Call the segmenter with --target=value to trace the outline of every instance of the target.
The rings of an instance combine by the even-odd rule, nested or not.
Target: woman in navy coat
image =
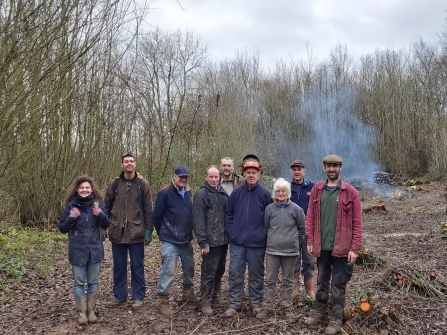
[[[99,290],[98,282],[99,272],[104,255],[103,240],[101,234],[101,229],[106,229],[110,223],[102,198],[96,187],[92,178],[87,176],[80,176],[75,182],[64,203],[65,207],[59,224],[59,228],[62,233],[68,233],[69,239],[69,262],[72,266],[72,270],[74,282],[74,293],[76,301],[76,307],[79,314],[78,323],[83,324],[90,322],[97,322],[97,317],[95,311],[96,298]],[[87,283],[87,296],[85,293],[85,286]]]

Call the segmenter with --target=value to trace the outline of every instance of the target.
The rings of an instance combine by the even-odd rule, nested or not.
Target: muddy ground
[[[354,275],[348,286],[346,321],[340,334],[447,334],[447,246],[447,228],[442,227],[447,220],[446,209],[445,186],[438,183],[424,183],[413,186],[400,186],[396,184],[370,188],[361,187],[360,191],[364,213],[364,235],[363,244],[369,251],[363,262],[356,265]],[[177,311],[172,318],[160,317],[155,310],[156,303],[155,294],[160,266],[159,241],[155,240],[146,249],[146,269],[147,291],[144,308],[133,312],[129,305],[111,309],[105,308],[104,303],[112,298],[112,264],[110,243],[106,240],[106,256],[100,276],[101,291],[98,305],[99,323],[82,326],[77,325],[73,299],[71,270],[67,260],[66,245],[60,252],[47,256],[58,258],[54,274],[46,277],[36,277],[30,270],[25,280],[19,281],[8,280],[8,286],[14,288],[0,304],[0,334],[197,334],[314,334],[325,331],[323,327],[308,328],[303,321],[313,302],[302,294],[299,303],[295,305],[295,317],[286,319],[279,315],[273,317],[268,321],[261,321],[251,316],[246,309],[237,317],[230,319],[223,317],[226,305],[221,305],[214,317],[204,317],[195,306],[180,304],[181,295],[180,274],[176,277],[170,304]],[[366,296],[374,308],[368,313],[361,313],[358,307],[361,296]],[[195,245],[196,264],[195,279],[197,293],[199,287],[201,262],[197,245]],[[228,286],[224,285],[223,299],[225,303]],[[385,209],[372,207],[376,204],[384,205]],[[399,285],[399,274],[403,279]]]

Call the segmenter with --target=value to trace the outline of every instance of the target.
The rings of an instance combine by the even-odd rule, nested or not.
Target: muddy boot
[[[211,298],[208,296],[207,295],[200,303],[200,308],[203,315],[208,316],[212,316],[214,313],[213,309],[211,307]]]
[[[294,315],[292,308],[284,308],[283,307],[282,312],[283,317],[293,317]]]
[[[294,272],[293,289],[293,296],[295,296],[299,295],[299,278],[300,272]]]
[[[340,330],[342,326],[343,307],[338,305],[334,305],[331,309],[330,314],[330,321],[328,325],[325,330],[325,334],[332,335],[333,335],[337,334]]]
[[[75,297],[76,301],[76,309],[79,314],[78,319],[78,323],[82,325],[82,324],[86,324],[88,321],[87,314],[86,316],[87,308],[87,297],[85,296],[81,296],[83,297]]]
[[[342,326],[342,319],[334,319],[333,321],[332,317],[328,325],[325,330],[325,334],[329,335],[333,335],[337,334],[340,330]]]
[[[158,295],[158,300],[157,311],[161,314],[167,316],[171,316],[175,313],[171,310],[169,303],[169,297],[165,295]]]
[[[314,283],[313,278],[306,278],[308,279],[304,279],[304,284],[306,293],[310,298],[315,299]]]
[[[193,287],[186,287],[188,288],[183,288],[182,295],[182,303],[189,302],[197,304],[200,302],[196,296],[194,292],[194,291]]]
[[[325,321],[328,317],[327,308],[326,306],[317,306],[316,308],[311,311],[309,317],[305,318],[305,324],[310,326],[314,326]]]
[[[98,319],[96,315],[95,310],[97,295],[95,294],[89,295],[91,294],[87,295],[87,311],[88,321],[91,323],[95,323],[99,320]]]
[[[260,311],[256,314],[256,318],[259,319],[265,319],[271,316],[273,312],[271,309],[264,307],[262,307],[261,311]]]

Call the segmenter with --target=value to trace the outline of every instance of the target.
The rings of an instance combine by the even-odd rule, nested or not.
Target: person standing
[[[194,198],[193,205],[194,231],[199,245],[201,249],[202,260],[201,269],[201,283],[200,294],[201,298],[200,305],[202,313],[207,316],[212,316],[214,312],[211,304],[216,305],[220,299],[221,279],[225,271],[225,267],[228,244],[228,240],[225,231],[225,210],[229,197],[225,190],[220,184],[219,170],[217,166],[212,165],[207,168],[205,179],[205,185],[201,187]],[[225,159],[222,159],[225,165]]]
[[[132,308],[137,310],[143,306],[143,300],[146,294],[146,288],[144,272],[144,246],[152,240],[153,225],[151,220],[152,208],[152,203],[149,183],[135,170],[137,165],[134,155],[128,154],[122,156],[121,166],[123,170],[119,177],[115,178],[107,189],[104,200],[107,211],[110,215],[111,223],[108,229],[108,238],[112,244],[113,266],[113,287],[114,299],[105,306],[112,307],[126,304],[128,295],[127,288],[127,265],[128,253],[130,257],[131,285],[131,292],[133,301]]]
[[[229,197],[233,190],[238,186],[243,185],[245,181],[243,177],[234,173],[234,160],[229,157],[225,157],[221,159],[220,170],[221,175],[220,176],[220,184],[225,190]]]
[[[101,263],[104,258],[104,253],[103,242],[100,229],[106,229],[110,223],[102,198],[95,185],[92,178],[87,176],[80,176],[75,182],[71,190],[64,201],[65,207],[59,224],[59,228],[62,233],[68,233],[69,239],[69,262],[72,266],[72,270],[74,282],[74,286],[73,290],[75,298],[79,324],[86,324],[87,322],[96,323],[98,319],[95,313],[95,306],[99,289],[98,280]],[[87,295],[85,295],[85,286],[87,283]]]
[[[314,285],[314,281],[313,277],[314,273],[314,259],[311,254],[307,251],[307,239],[305,236],[300,242],[300,252],[296,259],[294,271],[294,287],[293,292],[294,296],[299,295],[299,278],[300,272],[303,276],[305,289],[306,294],[311,298],[315,298]],[[306,171],[304,163],[302,160],[297,159],[290,165],[292,178],[291,185],[291,201],[293,202],[303,209],[305,216],[307,213],[309,202],[310,194],[314,184],[305,178]]]
[[[352,276],[353,268],[362,240],[362,218],[360,198],[356,189],[342,180],[340,176],[343,160],[338,155],[328,155],[323,160],[323,169],[327,176],[327,180],[316,184],[312,190],[306,220],[307,247],[309,252],[317,258],[317,265],[318,273],[315,309],[311,311],[310,316],[304,321],[308,325],[315,325],[326,320],[327,316],[330,315],[330,322],[325,330],[325,334],[336,334],[342,327],[342,316],[345,302],[346,286]]]
[[[158,192],[154,207],[152,217],[154,225],[162,245],[161,251],[162,265],[160,272],[160,277],[157,291],[158,301],[157,309],[160,314],[168,316],[174,315],[169,304],[169,296],[174,279],[176,270],[177,261],[180,256],[182,265],[183,275],[182,279],[183,283],[182,298],[182,302],[189,302],[198,303],[199,301],[195,295],[193,288],[194,268],[193,248],[191,244],[193,227],[192,204],[192,200],[191,191],[188,184],[189,170],[186,166],[178,166],[174,171],[173,179]]]
[[[264,187],[258,183],[262,170],[259,163],[252,160],[247,160],[242,167],[245,184],[237,188],[232,192],[225,211],[225,229],[228,235],[230,246],[229,279],[229,307],[225,313],[226,317],[232,317],[237,311],[241,311],[243,306],[244,278],[246,268],[248,264],[248,282],[250,306],[253,317],[261,311],[264,285],[264,261],[267,230],[264,226],[264,210],[272,201],[270,192]]]
[[[273,185],[272,197],[274,202],[265,208],[264,225],[268,230],[267,234],[266,259],[265,263],[266,269],[264,299],[261,311],[255,316],[259,319],[266,318],[272,314],[275,303],[275,289],[280,267],[282,271],[282,281],[281,308],[283,316],[288,317],[293,316],[293,284],[294,268],[296,257],[299,253],[299,245],[305,233],[305,216],[303,210],[297,205],[290,201],[291,191],[290,183],[283,178],[279,178]]]

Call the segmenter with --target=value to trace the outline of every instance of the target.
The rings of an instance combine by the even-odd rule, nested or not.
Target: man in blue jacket
[[[304,163],[302,160],[296,159],[291,166],[291,174],[292,178],[291,185],[291,201],[301,207],[307,216],[310,194],[315,184],[304,178],[306,171]],[[314,265],[315,261],[313,257],[307,250],[307,240],[304,235],[304,239],[300,243],[300,253],[296,260],[294,272],[294,288],[293,293],[295,297],[299,292],[299,279],[300,271],[303,276],[306,294],[311,298],[315,298],[313,273],[314,275]]]
[[[182,301],[197,303],[199,302],[195,295],[193,288],[194,266],[193,250],[191,245],[193,226],[192,208],[193,208],[190,188],[187,184],[189,175],[189,169],[185,166],[180,166],[175,169],[173,179],[158,192],[152,215],[152,220],[162,245],[161,251],[162,265],[157,293],[158,297],[158,304],[157,309],[159,313],[168,316],[174,315],[169,305],[169,296],[175,275],[177,261],[180,256],[182,264],[183,276],[183,292]]]
[[[251,311],[254,316],[261,311],[264,283],[264,260],[266,244],[267,231],[264,225],[264,213],[266,206],[272,203],[271,193],[258,183],[262,170],[258,161],[249,160],[243,163],[242,168],[245,184],[238,187],[232,192],[225,210],[225,227],[230,245],[229,282],[229,307],[225,313],[226,317],[231,317],[237,312],[242,310],[243,304],[244,280],[246,267],[248,264],[249,274],[248,278],[249,298]]]

